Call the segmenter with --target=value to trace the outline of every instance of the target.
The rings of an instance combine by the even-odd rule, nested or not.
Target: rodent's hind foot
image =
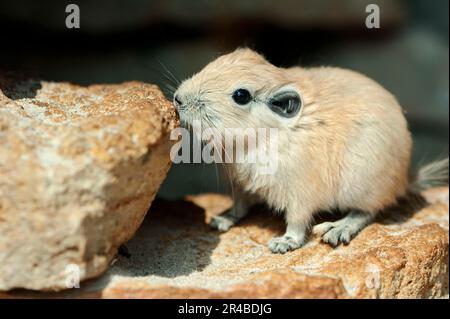
[[[212,218],[209,224],[210,227],[219,231],[224,232],[228,231],[230,228],[236,224],[236,220],[228,216],[224,215],[219,215],[212,217]]]
[[[241,202],[238,202],[236,205],[229,209],[219,215],[213,216],[210,222],[209,221],[209,226],[214,229],[224,232],[228,231],[231,227],[237,224],[241,219],[247,215],[248,211],[247,207]]]
[[[373,219],[372,215],[362,212],[357,211],[353,211],[345,217],[335,222],[325,222],[321,224],[317,225],[313,228],[313,233],[322,237],[322,241],[334,247],[335,247],[342,243],[343,244],[348,245],[353,238]]]
[[[279,253],[283,254],[289,251],[291,251],[299,248],[303,245],[303,241],[301,240],[297,240],[292,237],[286,235],[282,235],[284,236],[274,238],[269,241],[268,246],[272,253]]]
[[[355,235],[356,235],[357,231],[352,231],[351,225],[341,224],[337,223],[330,223],[322,226],[326,230],[322,236],[322,241],[334,247],[338,246],[341,243],[348,245]]]

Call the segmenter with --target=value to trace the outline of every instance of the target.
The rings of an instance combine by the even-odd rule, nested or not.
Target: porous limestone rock
[[[68,272],[75,276],[73,265],[79,266],[81,279],[92,278],[104,272],[121,244],[129,240],[140,225],[153,199],[171,164],[169,153],[170,145],[168,134],[178,123],[175,111],[156,86],[135,82],[113,85],[95,85],[83,87],[66,83],[55,83],[32,80],[26,80],[0,75],[0,290],[23,288],[38,290],[58,290],[66,287]]]
[[[402,209],[395,213],[395,217],[385,216],[366,228],[347,246],[332,248],[314,236],[305,247],[283,255],[271,254],[266,245],[272,236],[281,234],[284,226],[281,217],[274,216],[258,208],[238,226],[223,234],[210,230],[206,223],[214,215],[231,205],[230,198],[215,194],[195,195],[179,201],[155,201],[146,219],[134,238],[127,245],[130,255],[116,257],[113,265],[103,277],[82,284],[81,288],[50,294],[21,292],[4,294],[0,297],[70,297],[81,298],[92,297],[115,298],[439,298],[448,296],[448,251],[449,235],[448,188],[430,190],[424,195],[433,203],[425,208],[419,201],[416,209]]]

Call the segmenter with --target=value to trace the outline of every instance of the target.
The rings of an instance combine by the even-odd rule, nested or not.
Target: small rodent
[[[304,68],[300,67],[280,68],[269,63],[264,57],[248,48],[239,48],[233,52],[219,57],[190,78],[183,81],[174,94],[174,102],[182,122],[189,124],[195,119],[203,120],[219,130],[238,127],[265,128],[270,127],[277,128],[279,141],[278,168],[275,174],[260,174],[258,166],[250,163],[228,164],[236,188],[241,190],[233,208],[214,218],[211,222],[212,227],[225,231],[247,214],[248,208],[256,200],[262,200],[275,210],[284,213],[287,228],[284,235],[272,239],[268,245],[273,253],[282,253],[297,249],[306,243],[315,212],[338,210],[349,214],[336,222],[325,222],[314,227],[314,232],[321,235],[323,241],[335,246],[341,243],[348,244],[354,236],[373,220],[376,215],[411,191],[417,192],[432,185],[448,184],[448,158],[425,166],[415,174],[410,174],[412,140],[405,117],[395,97],[372,79],[353,71],[331,67]]]

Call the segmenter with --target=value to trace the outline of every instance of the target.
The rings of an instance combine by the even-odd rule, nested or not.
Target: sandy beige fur
[[[282,253],[304,245],[315,211],[336,209],[352,212],[344,219],[334,223],[325,223],[316,227],[316,232],[320,233],[325,241],[335,245],[341,242],[347,243],[381,210],[405,194],[410,183],[409,174],[412,140],[403,112],[395,97],[377,83],[364,75],[349,70],[328,67],[310,68],[279,68],[271,64],[262,56],[249,49],[239,49],[218,58],[192,77],[182,83],[176,93],[183,105],[177,105],[183,122],[191,123],[195,119],[200,119],[206,124],[222,130],[229,127],[278,128],[279,143],[278,168],[275,174],[262,175],[257,164],[229,164],[235,184],[246,194],[261,198],[276,210],[284,212],[287,225],[286,234],[272,240],[269,246],[272,251]],[[271,111],[266,105],[271,96],[281,90],[294,90],[301,96],[303,105],[299,114],[292,118],[284,118]],[[245,214],[248,202],[240,200],[234,211],[213,221],[213,226],[225,231]],[[244,88],[252,93],[255,101],[243,106],[237,105],[231,97],[237,88]]]

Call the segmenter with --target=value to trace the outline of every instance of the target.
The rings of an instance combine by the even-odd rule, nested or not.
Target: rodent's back
[[[307,139],[318,139],[322,141],[320,148],[315,147],[313,152],[322,152],[322,154],[316,154],[310,159],[328,167],[328,170],[317,167],[315,172],[321,171],[333,177],[322,176],[322,180],[329,181],[330,195],[337,202],[331,203],[343,209],[361,207],[374,213],[395,202],[398,197],[404,195],[409,183],[409,171],[412,143],[406,120],[400,106],[394,96],[373,80],[356,72],[337,68],[323,67],[308,69],[294,68],[285,70],[292,77],[307,77],[309,85],[309,98],[299,119],[299,128],[308,123],[322,123],[312,129]]]

